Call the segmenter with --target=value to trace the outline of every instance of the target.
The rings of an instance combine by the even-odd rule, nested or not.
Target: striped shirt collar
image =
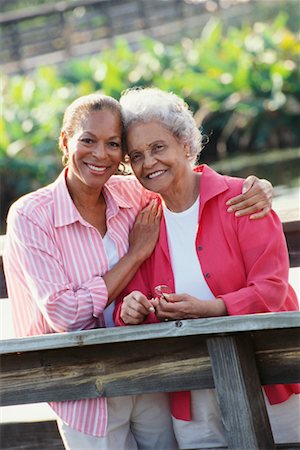
[[[54,221],[54,226],[57,227],[68,225],[78,221],[85,225],[86,223],[81,216],[74,204],[67,187],[66,180],[67,168],[65,168],[58,177],[53,184]],[[118,183],[117,176],[113,176],[105,185],[103,189],[103,193],[107,204],[107,220],[117,214],[120,208],[132,208],[131,203],[121,196],[116,187]]]

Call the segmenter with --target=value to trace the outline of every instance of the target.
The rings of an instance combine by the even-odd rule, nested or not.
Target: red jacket
[[[227,212],[226,200],[241,193],[243,180],[220,175],[207,166],[203,165],[193,169],[201,173],[200,192],[199,224],[195,244],[197,253],[205,279],[215,297],[221,297],[225,303],[229,315],[239,315],[270,312],[299,310],[296,293],[288,283],[289,259],[281,222],[273,211],[261,220],[250,220],[248,216],[238,218]],[[141,267],[120,297],[120,299],[133,290],[139,290],[149,298],[155,297],[154,287],[161,284],[168,284],[174,292],[174,281],[168,247],[166,227],[164,217],[161,222],[160,236],[155,249],[151,256]],[[293,393],[300,392],[299,385],[266,386],[265,390],[271,404],[284,402]],[[178,402],[171,401],[173,416],[187,420],[189,413],[178,413],[174,410],[184,411],[184,405],[179,406]],[[125,325],[120,317],[121,301],[117,301],[115,312],[115,325]],[[144,323],[157,322],[155,314],[150,313]],[[179,398],[180,394],[173,393],[171,399]]]

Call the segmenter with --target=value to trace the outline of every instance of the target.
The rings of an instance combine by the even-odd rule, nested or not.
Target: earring
[[[186,154],[187,159],[188,158],[190,157],[190,153],[188,151]]]
[[[68,164],[69,160],[68,154],[66,153],[64,153],[62,157],[62,163],[65,168]]]
[[[117,170],[116,175],[128,175],[132,174],[132,173],[124,163],[124,162],[121,161]]]
[[[122,162],[120,162],[116,174],[120,175],[124,175],[126,168],[125,169],[125,164]]]

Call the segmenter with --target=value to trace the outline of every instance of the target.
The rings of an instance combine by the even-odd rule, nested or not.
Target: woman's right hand
[[[142,323],[146,317],[150,312],[154,312],[155,310],[151,303],[144,294],[138,291],[133,291],[123,299],[120,315],[121,318],[126,325],[136,325]]]
[[[129,248],[128,253],[134,253],[141,263],[150,256],[154,249],[159,236],[160,222],[162,215],[162,208],[156,199],[152,199],[146,207],[139,212],[132,230],[131,231],[129,237]]]

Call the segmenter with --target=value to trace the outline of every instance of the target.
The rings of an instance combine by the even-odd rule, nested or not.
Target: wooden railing
[[[188,389],[202,389],[215,387],[227,435],[229,449],[244,450],[289,448],[300,448],[300,444],[275,445],[269,423],[261,388],[262,384],[293,383],[300,382],[299,360],[300,356],[300,312],[284,312],[177,321],[165,323],[110,329],[99,329],[5,340],[0,343],[1,362],[0,405],[13,405],[49,401],[55,401],[146,393],[159,391],[164,392]],[[8,425],[2,427],[2,448],[62,449],[57,431],[54,426],[33,442],[32,429],[28,424],[31,435],[22,433],[22,445],[28,437],[28,446],[11,447],[7,444],[17,432],[16,424],[13,428]],[[294,221],[284,225],[292,267],[300,266],[300,221]],[[52,439],[48,447],[46,441],[51,433]]]
[[[228,448],[238,450],[275,449],[260,384],[293,383],[300,381],[299,366],[300,351],[299,334],[299,312],[282,313],[177,321],[173,322],[111,329],[100,329],[60,334],[47,335],[2,341],[0,346],[1,362],[0,396],[2,405],[20,404],[56,400],[67,400],[105,396],[112,396],[187,389],[201,389],[215,387],[228,437]]]
[[[211,15],[203,2],[186,2],[182,0],[153,1],[141,0],[62,0],[55,3],[45,4],[20,10],[0,13],[0,28],[1,36],[0,63],[4,72],[11,73],[31,70],[41,64],[56,64],[64,62],[68,57],[79,57],[92,54],[97,54],[104,49],[112,47],[115,36],[121,36],[137,48],[142,36],[149,36],[167,43],[176,42],[184,35],[190,37],[196,37]],[[234,20],[238,17],[242,18],[254,11],[251,4],[254,0],[236,0],[235,7],[227,8],[220,2],[214,2],[217,10],[213,13],[218,15],[224,20]]]

